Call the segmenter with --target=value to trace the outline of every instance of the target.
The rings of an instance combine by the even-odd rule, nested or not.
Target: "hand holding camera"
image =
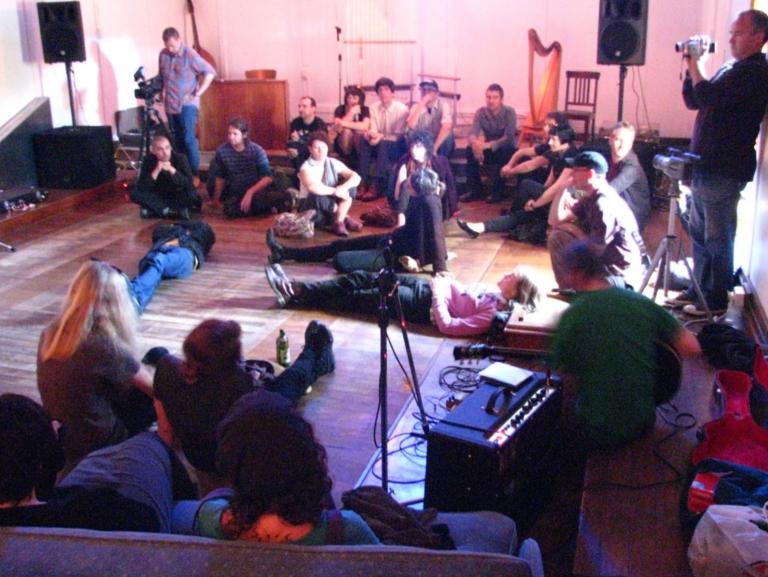
[[[716,42],[706,35],[695,35],[686,40],[675,43],[675,51],[682,54],[684,58],[689,58],[695,60],[703,59],[708,54],[716,52]]]

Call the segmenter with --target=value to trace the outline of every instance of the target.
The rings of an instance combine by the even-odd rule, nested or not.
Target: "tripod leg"
[[[388,356],[387,347],[387,331],[389,319],[388,313],[387,296],[386,292],[380,289],[379,304],[380,351],[379,397],[381,453],[381,475],[382,489],[388,493],[388,429],[387,392],[387,360]]]
[[[411,387],[419,412],[423,433],[429,433],[429,426],[421,395],[420,388],[409,340],[406,324],[402,309],[402,305],[398,294],[396,291],[393,296],[397,317],[399,320],[411,376]]]
[[[15,252],[16,248],[12,245],[0,241],[0,246],[4,249],[9,252]]]
[[[654,271],[666,253],[666,236],[661,242],[645,275],[637,292],[643,293]]]

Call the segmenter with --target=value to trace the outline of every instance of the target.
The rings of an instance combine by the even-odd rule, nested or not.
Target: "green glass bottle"
[[[276,340],[276,355],[277,363],[282,366],[285,367],[289,366],[291,362],[290,346],[288,337],[283,329],[280,329],[279,335]]]

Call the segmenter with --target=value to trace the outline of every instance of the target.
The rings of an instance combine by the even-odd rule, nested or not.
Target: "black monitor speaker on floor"
[[[76,0],[68,2],[52,2],[38,3],[37,7],[41,38],[45,63],[51,63],[85,61],[86,57],[80,5]]]
[[[39,186],[49,188],[76,189],[93,188],[115,177],[114,153],[111,126],[78,126],[76,127],[62,127],[44,131],[33,135],[33,144]]]

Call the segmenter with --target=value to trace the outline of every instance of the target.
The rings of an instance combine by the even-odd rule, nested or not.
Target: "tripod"
[[[383,491],[388,492],[388,454],[389,430],[387,404],[387,365],[388,355],[387,351],[388,337],[387,331],[390,317],[388,298],[392,299],[396,316],[399,321],[411,376],[411,388],[419,411],[420,419],[424,434],[428,433],[428,425],[409,341],[401,303],[398,294],[399,281],[392,265],[393,256],[390,248],[386,248],[384,252],[387,264],[377,275],[379,294],[380,359],[379,392],[381,451],[381,478]]]
[[[9,252],[15,252],[16,248],[12,245],[0,241],[0,247]]]
[[[671,278],[671,272],[670,268],[672,256],[677,246],[677,254],[682,255],[684,264],[687,270],[693,288],[697,296],[698,301],[707,313],[707,320],[713,323],[713,317],[707,305],[706,300],[689,264],[682,246],[678,244],[679,240],[676,234],[678,199],[680,195],[679,180],[671,179],[668,191],[669,201],[668,224],[667,233],[661,242],[642,281],[638,292],[642,294],[657,266],[659,267],[653,295],[654,301],[657,295],[663,275],[664,296],[668,294]]]

